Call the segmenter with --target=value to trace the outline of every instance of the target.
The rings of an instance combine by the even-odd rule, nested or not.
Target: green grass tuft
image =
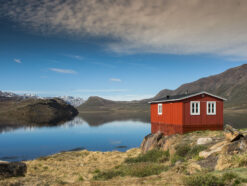
[[[225,185],[223,181],[219,178],[213,175],[209,174],[195,174],[197,175],[193,175],[185,178],[184,180],[184,184],[187,186],[223,186]]]
[[[155,150],[151,150],[144,154],[139,155],[138,157],[132,158],[127,158],[125,161],[125,163],[130,163],[147,162],[163,162],[168,161],[170,156],[169,151]]]
[[[164,171],[168,171],[168,167],[157,163],[145,162],[138,162],[140,163],[123,164],[114,168],[110,170],[99,172],[92,178],[95,180],[106,180],[111,179],[118,176],[125,176],[140,177],[144,177],[152,175],[157,175]]]

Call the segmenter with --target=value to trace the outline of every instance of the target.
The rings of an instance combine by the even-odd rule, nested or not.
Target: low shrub
[[[185,158],[176,154],[174,154],[171,158],[170,160],[172,165],[174,165],[176,162],[181,161],[181,162],[185,161]]]
[[[200,185],[207,186],[214,186],[233,185],[238,185],[242,183],[246,183],[247,181],[247,179],[242,178],[237,175],[236,173],[231,172],[227,172],[220,176],[218,177],[211,174],[210,173],[206,174],[198,174],[194,175],[184,178],[184,184],[188,186]]]
[[[78,181],[84,181],[84,178],[82,176],[78,176]]]
[[[183,157],[184,157],[189,153],[191,149],[190,145],[186,144],[180,144],[175,147],[176,151],[176,155]]]
[[[198,174],[194,175],[184,178],[184,184],[187,186],[223,186],[225,185],[223,181],[219,178],[210,174]]]
[[[123,176],[142,177],[146,177],[147,176],[160,174],[161,172],[169,170],[168,169],[168,167],[157,163],[143,162],[138,162],[140,163],[124,164],[118,166],[113,169],[105,171],[99,172],[92,178],[95,180],[106,180],[114,178],[112,177]]]
[[[187,159],[194,158],[198,158],[199,152],[203,151],[203,150],[207,149],[207,147],[203,145],[196,145],[191,147],[189,144],[180,144],[178,145],[177,145],[175,149],[176,149],[176,153],[174,155],[171,159],[172,164],[174,164],[174,160],[176,163],[176,159],[178,162],[178,160],[183,161]]]
[[[169,160],[169,151],[156,150],[155,148],[155,150],[151,150],[144,154],[140,154],[138,157],[132,158],[127,158],[125,161],[125,163],[130,163],[147,162],[164,162]]]
[[[105,180],[112,179],[114,177],[120,176],[124,176],[122,171],[118,170],[107,170],[109,171],[100,172],[95,175],[94,175],[93,179],[96,180]]]

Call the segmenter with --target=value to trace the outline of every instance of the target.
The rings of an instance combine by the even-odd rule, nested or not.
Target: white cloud
[[[65,55],[71,58],[73,58],[79,60],[83,60],[85,58],[79,55]]]
[[[16,0],[6,1],[0,8],[0,16],[6,16],[22,25],[28,30],[32,29],[43,34],[52,34],[65,33],[82,37],[95,36],[111,37],[114,41],[105,43],[109,50],[122,53],[151,52],[156,53],[179,54],[213,54],[229,56],[247,56],[247,26],[246,22],[247,12],[247,0],[184,0],[157,0],[153,1],[147,0],[134,0],[118,1],[106,0],[102,1],[96,0],[59,0],[55,1],[45,0],[38,1],[34,0],[25,0],[20,3]]]
[[[18,63],[22,63],[23,62],[19,59],[14,59],[14,62]]]
[[[121,82],[122,80],[118,78],[110,78],[109,80],[113,82]]]
[[[67,69],[53,68],[51,68],[48,70],[53,71],[58,73],[67,74],[76,74],[77,72],[73,70]]]

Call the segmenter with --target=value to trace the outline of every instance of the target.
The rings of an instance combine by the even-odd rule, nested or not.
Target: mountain
[[[77,107],[84,103],[85,101],[83,98],[70,96],[60,96],[62,97],[58,97],[62,99],[69,104],[75,107]]]
[[[238,109],[247,109],[247,64],[246,64],[230,69],[222,73],[215,75],[207,77],[202,78],[193,82],[184,84],[174,90],[164,89],[159,92],[155,97],[148,99],[136,101],[114,101],[108,100],[98,97],[90,97],[85,103],[78,107],[79,112],[96,112],[109,111],[114,112],[118,111],[127,112],[136,112],[140,111],[149,113],[149,105],[147,102],[151,100],[161,98],[170,95],[183,94],[187,92],[191,93],[196,92],[205,91],[224,97],[228,99],[225,103],[225,108]]]
[[[34,94],[28,94],[18,95],[14,93],[10,92],[4,92],[0,91],[0,100],[3,99],[3,100],[20,99],[18,100],[23,99],[30,99],[28,98],[37,99],[44,99]]]
[[[133,112],[139,112],[144,110],[148,112],[149,106],[147,103],[148,102],[147,100],[135,101],[114,101],[106,99],[96,96],[90,96],[87,101],[78,107],[79,112],[84,113],[99,112],[97,111],[104,112]]]
[[[175,90],[169,90],[165,89],[160,91],[153,99],[157,99],[169,95],[183,94],[187,92],[196,92],[204,90],[205,91],[224,97],[228,99],[225,103],[225,106],[228,107],[246,108],[247,106],[247,64],[244,64],[244,65],[229,69],[222,73],[204,78],[202,78],[196,81],[182,85]]]
[[[35,99],[31,98],[27,99],[14,99],[12,96],[12,99],[4,99],[0,100],[0,125],[31,125],[35,124],[39,125],[40,124],[45,125],[49,124],[53,125],[61,122],[66,121],[71,119],[78,114],[78,110],[61,99],[56,98],[52,99]]]

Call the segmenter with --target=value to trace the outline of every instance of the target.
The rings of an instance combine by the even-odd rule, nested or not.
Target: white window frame
[[[200,101],[191,101],[190,104],[190,114],[193,115],[200,115]],[[193,111],[192,106],[194,103],[195,105],[198,104],[198,112],[191,112]],[[194,111],[195,111],[195,110],[194,109]]]
[[[162,109],[163,111],[162,104],[161,102],[159,105],[158,103],[158,115],[162,115]],[[161,107],[161,111],[160,109]]]
[[[206,107],[207,111],[207,115],[216,115],[216,101],[207,101],[207,106]],[[214,105],[214,112],[212,112],[212,105]],[[209,104],[211,105],[210,108],[210,112],[209,109]]]

